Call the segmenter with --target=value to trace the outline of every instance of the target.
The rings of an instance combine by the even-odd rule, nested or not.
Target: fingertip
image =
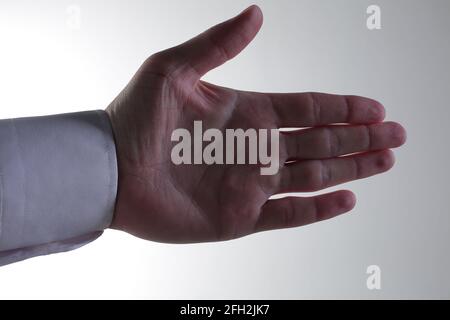
[[[346,99],[351,111],[350,117],[348,122],[353,123],[377,123],[381,122],[385,119],[386,113],[385,109],[382,103],[370,98],[359,96],[346,96]]]
[[[375,101],[376,108],[378,108],[378,110],[379,118],[378,116],[379,121],[383,121],[385,119],[386,115],[386,110],[383,104],[377,101]]]
[[[356,197],[354,193],[348,190],[342,190],[338,192],[339,194],[337,201],[339,207],[342,214],[343,213],[348,212],[354,208],[356,204]]]
[[[353,209],[356,203],[356,198],[353,192],[346,190],[340,190],[325,195],[319,196],[318,200],[320,200],[319,210],[320,214],[317,221],[329,219],[345,213]]]
[[[381,103],[375,100],[371,100],[369,104],[368,117],[370,122],[380,122],[384,120],[386,115],[386,111],[384,105]]]
[[[263,17],[262,16],[262,12],[261,8],[257,5],[255,4],[253,4],[251,5],[242,11],[242,13],[247,13],[247,12],[252,15],[254,14],[255,15]]]
[[[403,145],[406,141],[407,137],[407,133],[404,127],[398,123],[394,122],[392,122],[393,127],[392,134],[393,138],[397,144],[397,146],[399,146]]]
[[[258,5],[254,4],[253,4],[241,12],[240,16],[243,16],[248,15],[248,18],[253,19],[260,25],[262,24],[263,19],[263,15],[262,11]]]
[[[388,149],[380,152],[377,159],[376,160],[376,165],[379,169],[381,173],[387,171],[392,168],[395,163],[395,156],[392,150]]]

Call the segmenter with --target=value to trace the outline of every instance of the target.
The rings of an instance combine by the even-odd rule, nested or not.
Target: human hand
[[[252,6],[236,17],[212,28],[185,43],[153,55],[145,62],[127,86],[106,110],[111,120],[116,142],[119,173],[119,186],[114,219],[111,227],[125,231],[142,238],[156,241],[176,243],[228,240],[260,231],[289,227],[295,227],[327,219],[351,210],[356,202],[353,193],[344,190],[312,197],[289,197],[269,201],[270,196],[278,193],[315,191],[346,182],[371,176],[389,170],[395,161],[391,149],[403,145],[406,135],[404,130],[398,123],[384,122],[384,109],[381,104],[368,98],[317,93],[298,93],[282,94],[245,92],[217,86],[200,80],[205,73],[233,58],[254,38],[262,23],[262,13],[258,7]],[[205,128],[217,128],[223,132],[226,128],[266,128],[296,127],[308,129],[280,133],[280,168],[276,175],[261,175],[258,165],[185,164],[175,165],[171,160],[171,133],[178,128],[185,128],[192,132],[194,120],[201,120]]]

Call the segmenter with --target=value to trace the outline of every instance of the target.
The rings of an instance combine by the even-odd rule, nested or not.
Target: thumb
[[[253,39],[261,27],[263,19],[262,12],[258,6],[252,5],[236,16],[230,19],[212,27],[204,32],[182,44],[170,49],[166,50],[166,54],[168,54],[179,63],[182,64],[183,70],[190,73],[189,77],[198,80],[206,73],[238,55]]]

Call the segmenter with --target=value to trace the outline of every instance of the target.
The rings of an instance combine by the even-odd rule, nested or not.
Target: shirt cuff
[[[110,122],[106,113],[101,110],[38,117],[0,120],[0,266],[35,256],[75,249],[95,239],[110,225],[113,215],[117,189],[117,163],[115,146]]]

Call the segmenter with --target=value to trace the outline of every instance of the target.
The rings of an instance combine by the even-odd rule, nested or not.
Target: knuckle
[[[321,117],[322,119],[321,112],[321,106],[318,100],[317,94],[313,92],[308,92],[307,94],[306,92],[307,102],[308,100],[307,104],[309,107],[311,120],[310,118],[311,123],[318,124],[322,123]]]
[[[281,136],[280,134],[280,148],[279,153],[280,151],[280,163],[282,163],[286,162],[289,158],[289,157],[293,156],[293,152],[291,144],[292,144],[288,136],[282,134]]]
[[[273,175],[265,175],[261,176],[256,179],[255,179],[259,187],[259,188],[262,192],[267,198],[271,196],[271,195],[275,193],[283,187],[281,183],[281,176],[280,174],[277,174]]]
[[[226,61],[230,59],[231,57],[226,48],[227,47],[222,46],[215,38],[210,35],[207,35],[207,41],[209,41],[212,46],[212,48],[214,48],[215,53],[221,61]]]
[[[295,204],[293,199],[291,198],[287,198],[283,207],[282,208],[283,226],[288,227],[293,226],[295,223]]]
[[[304,173],[304,175],[305,183],[308,189],[316,190],[321,189],[322,186],[326,178],[323,166],[320,161],[313,161],[309,163],[309,165],[305,168]]]
[[[335,130],[328,128],[327,130],[326,128],[327,134],[327,140],[329,155],[332,157],[336,156],[340,154],[342,150],[342,147],[341,142],[339,136],[336,132]]]
[[[145,63],[152,66],[158,66],[162,68],[169,68],[172,64],[173,62],[169,55],[167,51],[162,51],[155,53],[148,57]]]
[[[364,134],[365,146],[367,150],[372,150],[373,148],[373,138],[372,127],[370,126],[364,126]]]
[[[281,145],[280,152],[281,160],[284,162],[290,159],[294,159],[300,155],[299,150],[300,152],[299,147],[300,148],[298,139],[291,135],[283,135],[285,134],[279,136],[282,138],[280,139]]]
[[[317,135],[316,139],[315,144],[319,150],[317,152],[319,156],[324,157],[333,157],[339,154],[340,148],[340,144],[339,140],[337,136],[333,130],[329,128],[322,128]]]
[[[360,162],[357,158],[351,157],[353,158],[348,158],[352,160],[351,161],[353,169],[353,175],[354,179],[358,179],[362,177],[362,170]]]
[[[146,72],[158,75],[165,80],[173,81],[174,77],[175,79],[176,71],[179,69],[177,61],[173,54],[169,53],[167,50],[155,53],[146,59],[143,65],[143,70]]]

